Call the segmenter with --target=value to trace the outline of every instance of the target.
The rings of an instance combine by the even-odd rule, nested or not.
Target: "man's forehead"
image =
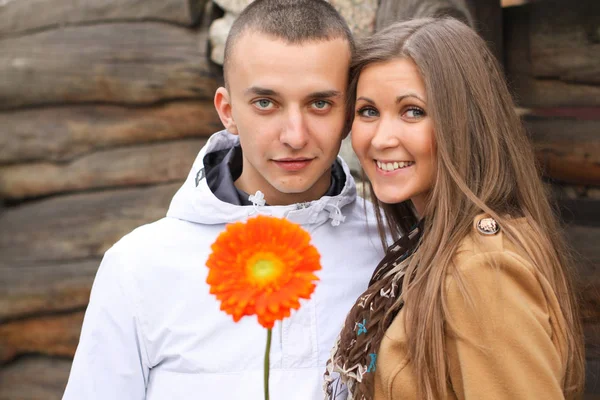
[[[301,47],[312,44],[339,40],[345,43],[350,52],[350,44],[347,39],[347,38],[342,35],[337,34],[333,34],[325,36],[291,41],[281,36],[262,31],[260,29],[252,28],[248,28],[241,31],[235,40],[234,39],[232,50],[233,50],[242,42],[272,42],[281,44],[286,46]]]
[[[228,65],[228,69],[233,69],[240,65],[263,54],[268,54],[271,58],[280,59],[287,57],[291,54],[300,56],[304,54],[309,55],[321,52],[321,53],[331,51],[331,45],[335,44],[338,52],[346,53],[347,57],[341,57],[336,59],[336,64],[344,63],[344,67],[349,67],[351,54],[351,48],[350,44],[346,38],[341,36],[337,36],[329,38],[309,39],[297,42],[291,42],[285,39],[256,30],[249,30],[241,32],[234,42],[230,50]]]
[[[229,61],[227,69],[227,86],[229,90],[243,96],[251,94],[269,96],[278,96],[287,98],[306,99],[311,93],[331,91],[346,92],[347,80],[350,63],[350,46],[344,38],[336,38],[329,40],[311,41],[295,44],[258,32],[248,32],[239,40]],[[255,90],[251,93],[252,88],[261,88],[262,94]]]

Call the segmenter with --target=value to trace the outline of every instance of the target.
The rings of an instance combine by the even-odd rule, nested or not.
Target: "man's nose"
[[[305,118],[301,110],[295,109],[290,109],[286,116],[287,119],[280,137],[281,142],[296,150],[302,149],[307,145],[309,137]]]

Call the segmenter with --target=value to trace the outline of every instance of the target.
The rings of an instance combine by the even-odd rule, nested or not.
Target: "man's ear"
[[[223,87],[219,87],[215,94],[214,101],[214,105],[217,111],[221,121],[224,126],[230,133],[234,134],[238,134],[237,126],[233,118],[231,101],[229,93],[227,89]]]

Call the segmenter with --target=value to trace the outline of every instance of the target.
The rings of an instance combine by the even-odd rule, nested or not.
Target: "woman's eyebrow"
[[[426,101],[416,94],[414,93],[409,93],[397,97],[396,99],[396,103],[400,103],[401,102],[406,98],[415,98],[424,103],[426,103]]]
[[[376,103],[373,100],[367,97],[362,96],[358,98],[357,97],[356,101],[361,100],[362,100],[366,102],[374,105]]]

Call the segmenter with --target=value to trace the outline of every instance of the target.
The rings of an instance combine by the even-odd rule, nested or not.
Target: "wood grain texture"
[[[23,265],[0,268],[0,324],[8,320],[80,309],[85,309],[89,300],[89,296],[94,277],[100,264],[100,258],[71,262],[40,263],[32,265]]]
[[[375,26],[378,31],[395,22],[403,21],[415,18],[445,16],[452,16],[474,27],[474,18],[470,11],[466,0],[406,0],[402,1],[394,0],[381,0],[377,13]]]
[[[71,361],[40,356],[28,356],[20,359],[0,369],[0,400],[60,400],[65,388],[71,366]]]
[[[586,380],[585,393],[582,400],[600,400],[600,359],[596,358],[586,358]]]
[[[51,315],[8,322],[0,325],[0,364],[10,361],[18,356],[28,354],[40,354],[73,358],[78,343],[84,315],[83,311],[79,312],[61,315]]]
[[[63,28],[0,41],[0,108],[13,108],[26,106],[96,102],[123,104],[148,104],[171,99],[212,99],[218,84],[206,56],[206,32],[197,33],[187,29],[159,23],[144,22],[140,23],[119,23]]]
[[[524,75],[517,76],[512,75],[510,81],[512,89],[516,96],[517,103],[521,106],[528,107],[577,107],[600,106],[600,85],[575,84],[553,79],[535,79],[530,76]]]
[[[532,73],[534,77],[541,78],[557,79],[561,81],[591,85],[600,85],[600,3],[596,0],[579,0],[576,7],[568,2],[551,1],[532,5],[530,17],[530,41]]]
[[[582,306],[582,317],[585,324],[600,324],[600,248],[597,243],[600,243],[600,226],[585,226],[569,224],[565,226],[566,239],[575,252],[576,268],[577,275],[576,284],[576,290],[580,298]],[[600,336],[587,339],[596,345],[600,345]]]
[[[0,166],[0,197],[7,199],[19,199],[43,196],[52,194],[109,188],[146,185],[184,181],[195,158],[206,141],[200,138],[199,140],[185,140],[128,147],[95,152],[77,159],[70,163],[55,164],[47,162]]]
[[[598,58],[598,40],[594,38],[588,22],[584,24],[572,16],[577,15],[596,0],[585,0],[580,7],[573,7],[567,2],[538,2],[519,7],[511,7],[503,10],[503,17],[506,73],[509,79],[509,83],[519,105],[525,107],[600,107],[600,92]],[[563,14],[569,17],[556,23],[558,31],[555,36],[553,30],[555,25],[539,21],[547,12],[546,6],[556,13],[552,18],[562,19]],[[587,16],[583,21],[590,21],[591,16]]]
[[[0,268],[44,262],[51,263],[58,261],[65,262],[102,256],[106,250],[122,237],[138,226],[160,219],[165,215],[172,197],[181,184],[177,183],[150,187],[118,190],[108,190],[100,192],[78,194],[56,197],[6,209],[0,216]]]
[[[75,24],[127,20],[159,20],[181,25],[190,26],[196,23],[200,18],[206,0],[56,0],[52,1],[42,0],[19,0],[17,1],[6,1],[0,5],[0,36],[17,34],[22,32]]]
[[[0,165],[44,160],[66,162],[90,152],[100,149],[184,138],[207,137],[223,128],[211,102],[174,102],[159,106],[134,108],[92,105],[88,106],[53,107],[28,110],[17,110],[0,112]]]
[[[592,120],[581,120],[574,118],[562,117],[547,117],[525,116],[524,122],[534,144],[537,158],[542,167],[545,176],[557,181],[573,184],[600,185],[600,119]]]
[[[474,22],[473,26],[482,37],[488,45],[491,51],[502,65],[504,56],[503,41],[503,27],[502,6],[500,0],[466,0],[469,10],[473,16]]]

